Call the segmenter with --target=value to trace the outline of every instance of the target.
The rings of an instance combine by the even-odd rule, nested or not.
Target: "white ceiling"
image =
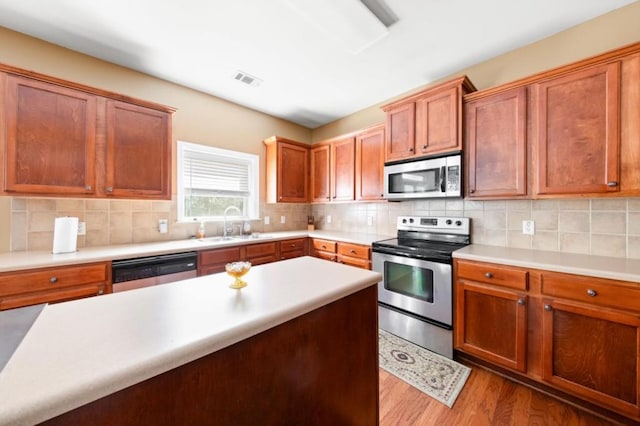
[[[0,25],[99,58],[169,80],[308,127],[314,128],[385,100],[484,60],[535,41],[635,1],[627,0],[380,0],[397,20],[389,29],[387,34],[359,53],[353,53],[347,42],[336,36],[339,22],[334,18],[323,28],[299,12],[300,3],[315,3],[301,0],[46,0],[0,0]],[[233,80],[238,69],[264,80],[259,87],[252,87]],[[349,2],[369,13],[357,0],[322,0],[324,4]],[[365,24],[353,23],[355,29]]]

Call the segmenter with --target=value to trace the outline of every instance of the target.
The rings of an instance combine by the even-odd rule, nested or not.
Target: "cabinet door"
[[[619,190],[619,144],[620,66],[617,62],[591,68],[536,84],[535,87],[537,107],[537,153],[538,157],[537,186],[537,194],[573,194],[613,192]]]
[[[330,195],[330,145],[325,145],[319,146],[311,149],[311,200],[317,202],[327,202],[331,200]]]
[[[415,152],[414,146],[415,142],[415,104],[412,102],[389,109],[386,113],[385,141],[386,153],[385,161],[389,161],[402,159],[414,156]]]
[[[298,202],[303,203],[308,201],[308,172],[309,152],[307,148],[285,143],[278,143],[278,171],[277,169],[278,202]]]
[[[465,105],[467,162],[466,161],[468,197],[515,197],[527,195],[526,114],[526,87],[513,89],[507,92],[470,102]]]
[[[416,151],[421,155],[441,153],[461,150],[461,140],[458,133],[458,87],[453,87],[416,100],[415,125],[415,143]]]
[[[455,347],[467,353],[475,355],[493,363],[525,373],[527,369],[526,359],[527,341],[527,296],[516,292],[479,284],[464,280],[457,280],[456,285],[456,305],[454,331]]]
[[[117,101],[107,101],[107,150],[106,169],[107,173],[104,191],[107,195],[129,197],[137,197],[170,199],[171,141],[169,114],[165,112]]]
[[[350,201],[354,200],[355,181],[355,138],[348,138],[343,140],[333,142],[331,145],[331,192],[333,201]]]
[[[592,308],[587,305],[567,302],[557,299],[543,299],[544,306],[543,323],[543,379],[560,388],[617,411],[635,416],[640,415],[640,408],[638,400],[640,367],[639,360],[640,319],[635,315],[619,311],[600,308]]]
[[[381,126],[356,136],[356,164],[355,177],[356,187],[355,196],[356,200],[379,200],[383,198],[384,164],[384,128]]]
[[[90,94],[39,81],[8,75],[6,79],[6,93],[4,104],[6,127],[5,190],[11,192],[49,194],[94,194],[95,187],[96,97]]]

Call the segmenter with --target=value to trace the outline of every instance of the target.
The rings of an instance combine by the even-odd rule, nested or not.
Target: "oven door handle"
[[[445,178],[446,166],[442,166],[440,172],[440,190],[443,195],[446,191],[446,180]]]

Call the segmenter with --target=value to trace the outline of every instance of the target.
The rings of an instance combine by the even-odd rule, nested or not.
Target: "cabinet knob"
[[[106,192],[110,192],[109,193],[113,192],[113,187],[110,186],[105,188]]]
[[[424,150],[428,149],[427,148],[427,146],[425,143],[424,146],[423,144],[421,148]]]
[[[296,244],[292,243],[291,242],[290,247],[295,248],[296,246]]]
[[[525,305],[525,300],[523,299],[518,299],[517,302],[518,305]]]
[[[326,246],[325,245],[321,245],[321,246],[322,249],[326,249]]]
[[[470,189],[470,193],[473,193],[471,194],[475,193],[475,189]]]
[[[607,186],[612,187],[616,187],[618,184],[618,182],[616,181],[611,181],[607,183]]]
[[[593,297],[597,296],[598,292],[592,289],[588,289],[587,292],[588,296]]]
[[[354,249],[350,249],[350,253],[352,254],[356,254],[356,251]]]
[[[409,152],[414,152],[414,148],[409,148]]]
[[[98,291],[97,295],[103,295],[104,293],[104,289],[103,291],[102,289]]]
[[[486,272],[485,275],[485,277],[489,279],[493,278],[493,274],[490,272]]]
[[[86,191],[91,191],[92,189],[92,185],[86,185],[85,188]]]
[[[55,277],[52,277],[49,279],[50,283],[54,284],[58,282],[58,278],[54,276]]]
[[[281,195],[278,199],[281,201],[283,198]]]
[[[544,308],[546,311],[550,311],[552,310],[552,306],[548,304],[546,304],[545,303]]]

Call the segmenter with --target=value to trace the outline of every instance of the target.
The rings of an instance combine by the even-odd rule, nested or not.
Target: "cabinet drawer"
[[[13,273],[9,273],[0,275],[0,296],[24,293],[31,293],[40,291],[55,290],[61,288],[71,287],[85,284],[104,283],[108,282],[110,278],[109,262],[78,266],[60,267]]]
[[[368,246],[346,243],[338,243],[338,255],[353,257],[368,260],[370,259],[370,251],[372,249]]]
[[[281,252],[298,251],[304,251],[305,245],[305,238],[300,238],[297,239],[284,240],[280,242],[280,248]]]
[[[267,243],[253,244],[246,246],[246,257],[249,258],[266,256],[271,255],[275,256],[277,249],[275,241]]]
[[[218,266],[223,265],[229,262],[237,261],[241,260],[241,251],[240,247],[229,247],[231,248],[218,249],[203,251],[199,252],[198,259],[198,264],[199,274],[202,275],[205,270],[209,273],[212,273],[209,266]],[[224,268],[213,268],[216,272],[224,270]]]
[[[364,259],[355,257],[343,256],[338,256],[338,262],[347,265],[361,268],[371,270],[371,261]]]
[[[516,268],[486,263],[461,261],[459,259],[456,263],[456,269],[455,273],[457,278],[464,278],[478,282],[487,283],[520,290],[528,290],[528,271]]]
[[[111,293],[111,284],[92,284],[61,288],[56,290],[52,290],[11,295],[4,297],[0,295],[0,310],[10,309],[44,303],[55,303],[95,296]]]
[[[334,241],[319,239],[314,238],[313,240],[312,238],[312,246],[314,250],[316,250],[325,252],[336,253],[337,249],[337,243]]]
[[[640,284],[629,283],[618,281],[576,275],[548,272],[543,272],[541,278],[541,290],[544,295],[569,299],[577,301],[609,307],[636,311],[640,311]]]
[[[313,255],[314,257],[330,261],[334,261],[334,263],[337,259],[337,255],[334,253],[327,252],[314,250]]]

